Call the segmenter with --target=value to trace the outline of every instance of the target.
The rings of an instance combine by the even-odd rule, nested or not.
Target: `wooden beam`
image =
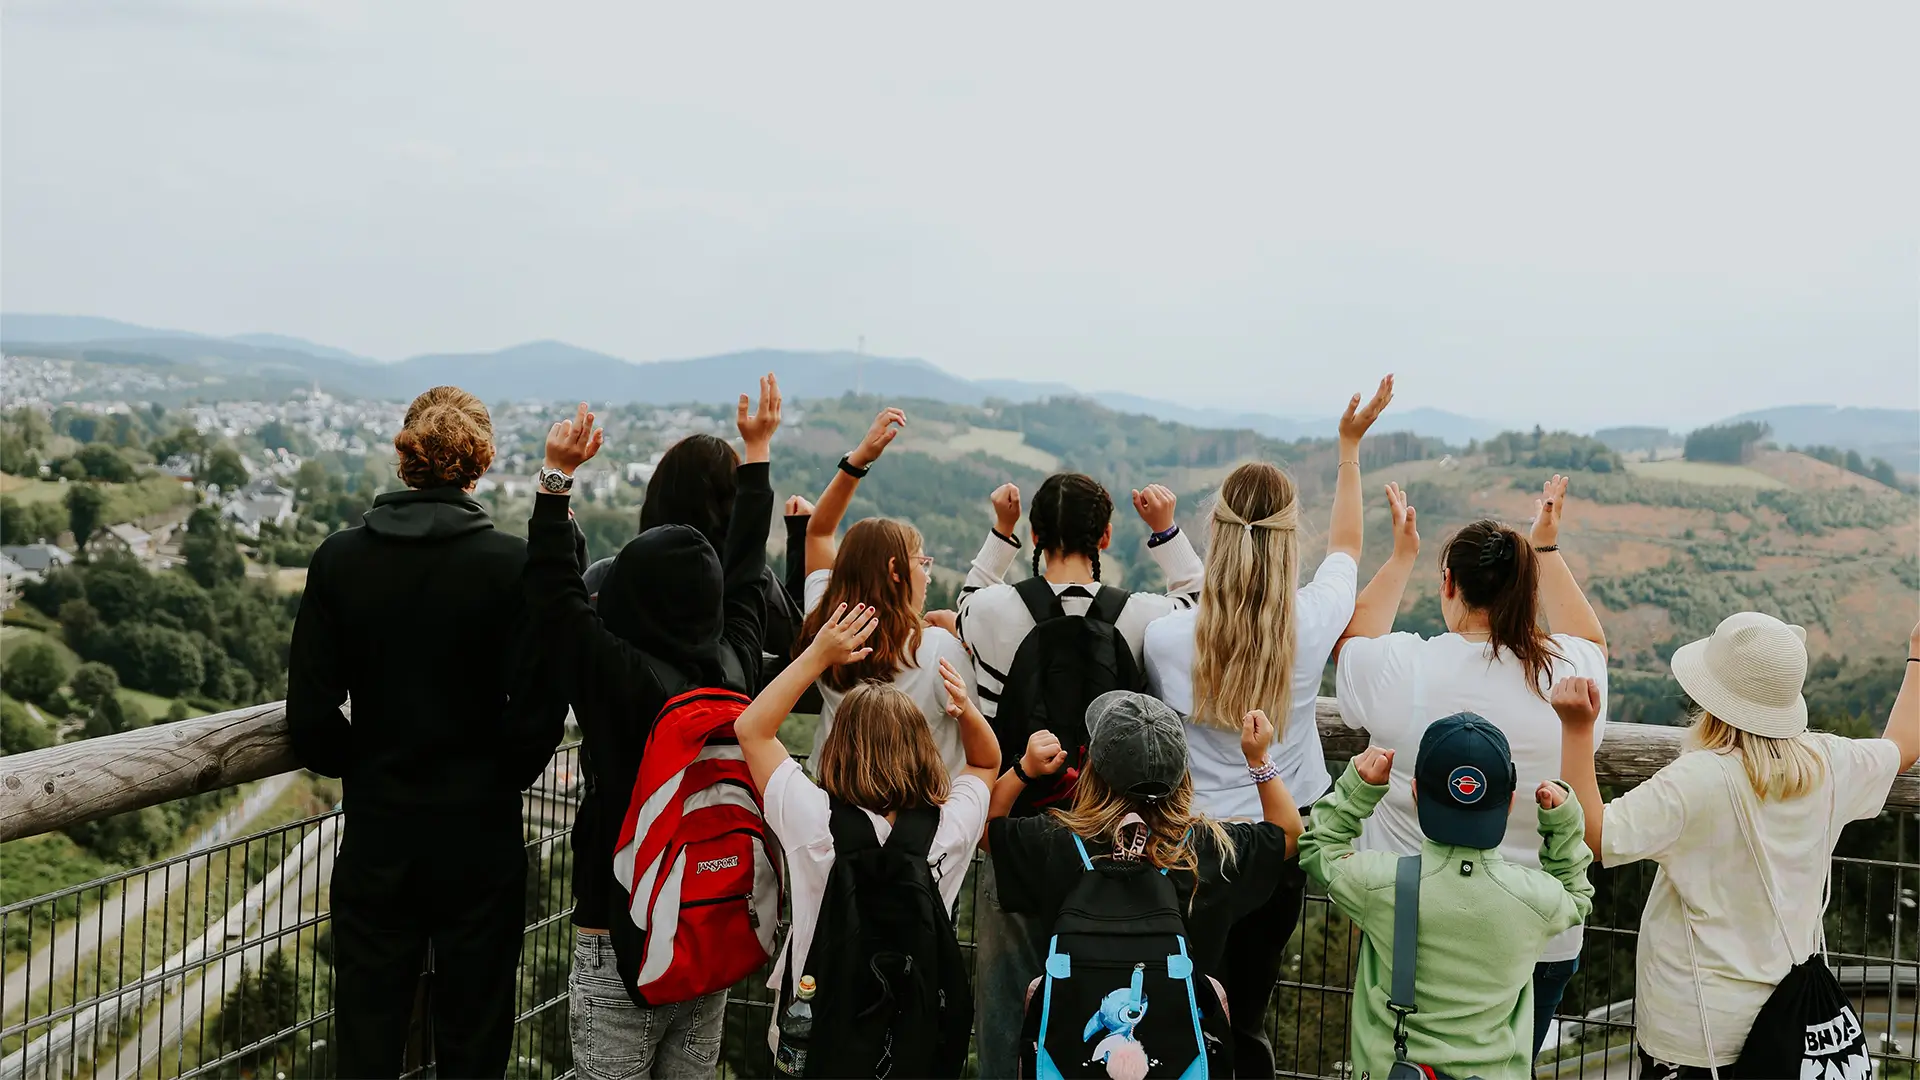
[[[284,703],[276,702],[201,718],[145,728],[0,758],[0,841],[16,839],[296,769],[287,740]],[[1600,782],[1625,787],[1642,782],[1680,753],[1684,735],[1682,728],[1610,723],[1596,757]],[[1369,744],[1365,731],[1346,727],[1332,697],[1317,701],[1316,719],[1329,765],[1338,768]],[[1920,774],[1910,772],[1895,779],[1887,809],[1920,812]]]
[[[0,842],[29,836],[297,769],[287,737],[284,703],[277,702],[189,720],[167,723],[0,758]]]

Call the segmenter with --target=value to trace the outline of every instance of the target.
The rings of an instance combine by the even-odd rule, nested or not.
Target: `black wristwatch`
[[[856,479],[864,478],[871,471],[871,465],[864,467],[854,465],[850,460],[850,456],[844,454],[838,464],[839,470]]]

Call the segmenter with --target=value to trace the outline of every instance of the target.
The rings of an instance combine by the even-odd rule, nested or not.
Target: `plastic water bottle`
[[[796,997],[780,1023],[780,1034],[775,1063],[776,1070],[783,1075],[800,1077],[806,1075],[808,1052],[812,1028],[812,1000],[815,996],[816,984],[812,975],[801,976],[796,989]]]

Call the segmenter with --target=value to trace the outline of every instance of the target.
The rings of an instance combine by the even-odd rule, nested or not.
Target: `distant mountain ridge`
[[[1337,419],[1190,406],[1122,392],[1084,391],[1063,383],[1001,379],[967,380],[923,359],[866,355],[851,352],[754,349],[698,358],[638,362],[553,340],[533,341],[490,352],[426,354],[385,363],[301,338],[261,331],[222,337],[88,316],[0,312],[0,344],[12,352],[29,346],[41,354],[113,363],[172,362],[281,391],[311,383],[348,396],[405,399],[427,386],[455,382],[487,400],[547,400],[584,391],[600,401],[662,403],[726,400],[763,371],[778,370],[787,394],[801,398],[835,397],[850,391],[978,405],[995,398],[1024,403],[1050,397],[1083,397],[1112,409],[1196,427],[1251,430],[1277,440],[1333,436]],[[1730,418],[1766,422],[1782,445],[1830,445],[1888,459],[1904,471],[1920,471],[1920,410],[1789,406]],[[1459,445],[1492,436],[1508,426],[1427,407],[1389,412],[1388,430],[1407,431]]]

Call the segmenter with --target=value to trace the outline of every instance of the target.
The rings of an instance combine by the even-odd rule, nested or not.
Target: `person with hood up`
[[[701,529],[679,523],[651,527],[622,548],[593,600],[570,553],[573,533],[567,511],[573,473],[598,451],[603,436],[584,402],[573,419],[553,425],[529,530],[526,593],[535,632],[553,657],[551,668],[583,731],[586,787],[573,828],[575,953],[568,986],[574,1063],[583,1078],[713,1076],[719,1055],[725,1004],[724,990],[687,1002],[644,1006],[634,997],[642,951],[641,933],[628,913],[628,897],[613,875],[614,851],[653,723],[668,699],[691,689],[720,686],[751,694],[757,686],[767,604],[765,550],[773,508],[769,442],[780,421],[781,398],[773,375],[761,379],[758,412],[750,415],[748,396],[740,396],[736,420],[745,446],[721,556]]]
[[[443,385],[414,400],[395,443],[404,490],[380,495],[360,526],[328,536],[313,555],[291,642],[286,712],[295,758],[307,769],[344,779],[345,837],[331,876],[336,1015],[333,1051],[339,1076],[399,1076],[426,953],[432,947],[431,1007],[440,1075],[499,1078],[507,1065],[513,1028],[515,978],[524,931],[526,867],[519,792],[540,777],[562,733],[566,704],[540,684],[520,582],[527,555],[525,541],[498,531],[470,492],[495,456],[491,421],[484,404],[467,392]],[[569,526],[565,558],[579,562],[582,550]],[[340,708],[351,697],[351,722]]]

